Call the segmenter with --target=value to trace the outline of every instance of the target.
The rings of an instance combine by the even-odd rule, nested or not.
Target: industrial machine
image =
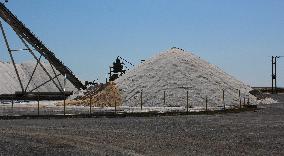
[[[109,76],[110,74],[109,79],[109,81],[113,81],[123,74],[125,74],[126,69],[125,71],[123,67],[124,63],[119,59],[121,58],[117,57],[115,62],[113,62],[113,66],[110,67],[110,71]]]
[[[126,70],[126,69],[130,69],[125,65],[124,61],[125,62],[130,65],[133,66],[135,66],[132,63],[123,58],[119,56],[118,56],[115,61],[111,67],[110,65],[109,80],[109,81],[113,81],[124,74],[125,74]]]

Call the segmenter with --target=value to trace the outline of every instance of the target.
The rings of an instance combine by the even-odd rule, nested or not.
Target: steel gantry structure
[[[3,4],[5,3],[0,2],[0,16],[13,30],[17,35],[25,47],[23,50],[28,51],[37,62],[32,74],[31,78],[30,78],[28,83],[25,87],[22,82],[17,68],[13,56],[13,52],[18,50],[11,49],[3,26],[0,20],[0,27],[9,55],[17,76],[17,78],[20,84],[21,90],[20,92],[23,97],[28,94],[31,93],[40,87],[52,81],[57,88],[58,88],[59,92],[65,95],[63,87],[60,83],[58,79],[59,76],[62,75],[66,77],[77,89],[86,89],[86,86],[82,84],[82,83],[68,67],[63,64],[63,62],[58,59],[53,52],[48,49],[43,43],[43,42],[38,39],[20,20]],[[49,78],[49,80],[39,85],[35,88],[28,91],[27,89],[33,77],[35,70],[39,65],[44,71]],[[41,62],[41,58],[45,58],[50,64],[52,68],[54,75],[50,74],[45,68]],[[61,74],[56,74],[55,70],[56,70]],[[40,55],[38,58],[36,54]]]

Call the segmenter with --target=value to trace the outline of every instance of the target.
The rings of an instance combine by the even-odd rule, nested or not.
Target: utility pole
[[[272,89],[271,87],[272,91],[272,94],[276,93],[277,95],[277,59],[283,57],[284,57],[284,56],[272,56]]]
[[[276,76],[274,68],[275,62],[274,58],[276,57],[272,56],[272,86],[271,91],[273,95],[274,93],[274,88],[275,84]]]

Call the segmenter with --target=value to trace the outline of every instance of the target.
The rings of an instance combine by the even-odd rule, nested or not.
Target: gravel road
[[[284,103],[268,105],[261,105],[262,109],[252,112],[245,112],[233,114],[199,115],[177,116],[149,117],[104,118],[50,119],[0,120],[0,155],[283,155],[284,151]]]

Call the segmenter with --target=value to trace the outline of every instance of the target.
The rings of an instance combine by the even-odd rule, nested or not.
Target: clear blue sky
[[[216,65],[237,78],[253,86],[270,86],[271,64],[271,55],[284,55],[284,0],[11,0],[7,5],[50,49],[83,80],[90,80],[98,78],[103,79],[108,71],[108,67],[118,55],[122,56],[135,63],[142,59],[146,59],[159,52],[175,46],[188,50]],[[279,61],[279,85],[284,86],[284,58]]]

